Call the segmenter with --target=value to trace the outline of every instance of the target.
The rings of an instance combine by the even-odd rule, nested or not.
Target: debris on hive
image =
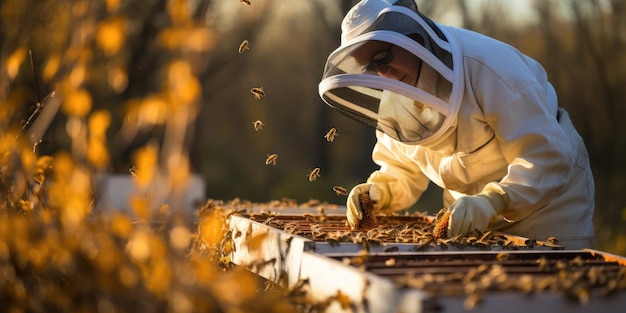
[[[367,193],[363,193],[359,195],[359,200],[363,214],[362,219],[357,226],[358,229],[369,229],[373,228],[377,226],[377,222],[374,213],[374,204]]]
[[[434,220],[435,226],[433,230],[433,237],[437,239],[442,238],[447,238],[448,223],[451,212],[445,208],[442,208],[437,214]]]

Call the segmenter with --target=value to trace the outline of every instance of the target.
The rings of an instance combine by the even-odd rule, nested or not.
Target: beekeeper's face
[[[358,63],[362,65],[364,73],[380,75],[380,76],[395,79],[406,83],[415,86],[419,75],[421,60],[399,46],[380,41],[370,41],[364,45],[357,51],[355,51],[354,56]]]

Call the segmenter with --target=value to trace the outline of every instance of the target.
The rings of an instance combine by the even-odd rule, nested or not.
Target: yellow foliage
[[[171,63],[168,72],[168,85],[170,86],[169,93],[174,105],[190,103],[199,97],[201,89],[201,85],[193,73],[191,65],[185,61],[178,60]]]
[[[136,262],[142,263],[146,263],[150,258],[152,253],[150,241],[151,241],[150,234],[146,231],[138,231],[133,234],[127,245],[126,249],[131,258]]]
[[[19,202],[21,209],[25,212],[29,212],[33,210],[34,204],[30,201],[25,200],[21,199],[20,198]]]
[[[149,145],[140,149],[135,153],[134,158],[134,166],[136,170],[135,181],[139,187],[144,188],[148,186],[155,176],[155,172],[157,168],[158,155],[158,151],[156,145]]]
[[[93,113],[90,117],[88,122],[89,136],[90,138],[88,142],[87,153],[87,158],[89,162],[97,167],[105,167],[109,162],[109,156],[106,139],[106,131],[109,126],[111,120],[110,113],[104,110],[100,110]]]
[[[68,81],[67,81],[70,88],[78,88],[85,82],[87,75],[87,69],[85,65],[81,64],[76,64],[71,70],[68,76]]]
[[[89,139],[87,150],[87,159],[89,163],[97,167],[105,167],[109,162],[109,155],[106,143],[103,139],[95,138]]]
[[[86,126],[84,122],[82,117],[70,116],[67,121],[65,126],[66,132],[72,139],[75,147],[84,146],[85,142]],[[74,152],[77,150],[73,151]]]
[[[167,12],[175,25],[180,24],[185,24],[191,20],[191,11],[187,0],[173,0],[169,2],[167,8]]]
[[[246,245],[250,251],[257,251],[261,248],[262,244],[267,238],[268,233],[263,233],[255,235],[246,241]]]
[[[110,66],[107,72],[108,83],[111,87],[116,93],[120,93],[125,90],[128,84],[128,76],[125,68],[118,66]]]
[[[240,271],[233,273],[232,279],[222,281],[218,284],[214,284],[213,288],[217,294],[223,295],[223,299],[228,303],[234,306],[239,306],[253,298],[257,292],[255,284],[245,283],[241,283],[246,281],[245,273]]]
[[[23,62],[27,52],[25,48],[19,48],[10,55],[7,60],[6,67],[7,73],[10,79],[14,79],[17,74],[21,65]]]
[[[53,159],[52,167],[57,183],[65,183],[69,178],[69,176],[72,172],[74,168],[74,163],[72,157],[68,153],[62,152],[55,155]]]
[[[102,22],[98,25],[98,29],[96,35],[96,41],[99,47],[109,56],[117,54],[122,48],[124,44],[125,40],[125,26],[126,22],[123,18],[117,17]]]
[[[184,155],[180,153],[175,152],[170,155],[167,160],[167,167],[170,174],[170,178],[174,191],[178,191],[183,190],[188,187],[189,180],[190,174],[190,167],[188,158]]]
[[[97,238],[98,247],[97,254],[94,260],[97,265],[99,271],[107,274],[112,272],[119,266],[121,259],[120,252],[116,248],[115,243],[109,236],[103,235],[98,235]]]
[[[110,124],[111,120],[111,116],[109,112],[105,110],[99,110],[92,113],[90,117],[88,122],[88,126],[90,134],[90,136],[100,138],[104,138],[106,135],[106,131]]]
[[[138,281],[138,275],[137,271],[133,268],[129,266],[123,266],[119,268],[119,273],[118,271],[119,278],[123,286],[127,288],[134,288]]]
[[[48,57],[48,59],[45,64],[43,70],[42,76],[45,82],[46,81],[50,81],[58,71],[60,67],[61,60],[61,56],[57,53],[55,53]]]
[[[174,248],[178,250],[182,250],[186,248],[189,244],[191,240],[191,234],[187,227],[183,226],[176,226],[171,230],[169,238],[170,242],[170,245]]]
[[[138,218],[143,219],[148,219],[150,212],[149,202],[147,198],[145,197],[135,196],[131,196],[129,200],[130,204],[130,206],[132,210]]]
[[[180,81],[185,81],[191,78],[193,74],[192,68],[189,62],[181,60],[177,60],[172,62],[169,66],[168,71],[168,84],[173,85]]]
[[[84,0],[80,0],[78,1],[73,1],[71,11],[73,16],[76,17],[80,17],[84,15],[88,12],[89,6],[89,1]]]
[[[165,120],[168,114],[167,109],[167,104],[161,96],[156,95],[152,95],[147,97],[141,102],[138,115],[141,124],[145,123],[151,126],[153,125],[162,124]]]
[[[119,6],[121,2],[121,0],[105,0],[106,6],[108,11],[110,12],[116,10]]]
[[[88,194],[82,194],[75,192],[68,197],[63,200],[63,205],[61,215],[63,225],[69,230],[75,230],[81,226],[85,218],[89,212],[90,204],[90,199]]]
[[[64,113],[73,116],[83,117],[87,115],[91,109],[92,105],[92,99],[90,94],[87,90],[83,89],[77,89],[69,92],[65,95],[63,104],[62,108]]]
[[[53,158],[49,156],[42,156],[37,159],[33,175],[33,179],[39,184],[43,184],[45,180],[46,173],[51,167],[53,162]]]
[[[135,59],[132,51],[127,51],[129,26],[145,22],[125,11],[135,3],[121,4],[121,0],[36,2],[29,1],[9,1],[5,6],[10,10],[0,10],[1,24],[9,27],[0,68],[0,75],[9,79],[0,89],[0,167],[4,176],[0,205],[0,261],[2,265],[0,289],[4,296],[3,308],[12,312],[51,310],[75,312],[95,307],[104,312],[121,311],[140,311],[144,303],[160,303],[166,309],[182,312],[220,307],[232,310],[237,308],[221,304],[222,296],[213,294],[213,286],[232,278],[225,291],[230,302],[239,305],[260,296],[258,290],[242,276],[224,277],[215,270],[220,256],[218,250],[204,251],[201,239],[219,248],[225,232],[222,212],[200,219],[205,233],[197,234],[186,224],[165,225],[157,231],[150,225],[133,223],[134,218],[150,221],[155,204],[148,192],[160,170],[159,144],[150,144],[138,150],[133,159],[137,183],[143,192],[130,197],[130,206],[134,214],[93,212],[102,190],[95,190],[94,180],[110,162],[107,134],[115,117],[107,110],[91,111],[95,108],[113,107],[126,100],[124,93],[129,83],[128,61]],[[133,93],[137,98],[124,122],[127,127],[120,132],[131,140],[141,127],[163,124],[171,134],[169,127],[184,127],[192,118],[185,105],[199,101],[202,86],[197,77],[195,59],[182,59],[150,72],[165,74],[147,82],[148,96]],[[168,11],[174,23],[158,29],[160,43],[176,51],[165,51],[154,65],[159,66],[175,57],[185,58],[192,52],[206,52],[214,45],[215,37],[210,29],[193,24],[190,4],[185,0],[168,1]],[[17,136],[22,125],[6,125],[35,107],[35,93],[56,91],[62,100],[56,121],[66,121],[65,125],[52,124],[36,152],[45,153],[46,147],[68,149],[51,156],[36,155],[27,135]],[[162,182],[175,189],[186,186],[190,170],[189,158],[182,142],[176,142],[163,158],[162,165],[170,181]],[[28,48],[33,48],[35,73],[45,84],[33,86],[30,72],[19,72],[27,68]],[[29,46],[14,46],[24,34],[28,34]],[[151,46],[158,54],[164,46]],[[70,137],[57,136],[63,129]],[[24,24],[13,23],[26,16]],[[164,219],[177,215],[163,213]],[[40,17],[40,21],[30,20],[32,16]],[[152,4],[141,3],[141,8]],[[188,247],[197,248],[191,253]]]
[[[190,77],[189,79],[182,81],[178,82],[170,87],[170,94],[172,101],[174,105],[181,104],[187,104],[192,102],[196,100],[200,95],[201,89],[201,85],[199,81],[194,77]]]
[[[8,261],[9,258],[11,253],[8,246],[4,241],[0,240],[0,260],[4,262]],[[0,232],[1,235],[3,233],[1,232]]]
[[[160,262],[155,262],[150,269],[151,270],[146,272],[146,277],[144,277],[146,284],[147,289],[157,294],[161,294],[167,291],[168,286],[169,287],[172,277],[172,272],[167,262],[162,261]]]
[[[130,219],[127,215],[123,214],[116,214],[112,217],[111,224],[111,231],[116,235],[124,239],[129,237],[133,231],[133,227]]]
[[[210,29],[202,27],[194,27],[190,28],[169,28],[162,30],[159,36],[159,43],[165,48],[173,50],[177,49],[186,50],[199,53],[208,51],[213,48],[215,41],[215,35]]]
[[[203,217],[199,222],[199,230],[200,238],[203,243],[209,247],[213,247],[217,246],[222,239],[224,233],[223,224],[223,218],[218,212],[212,212]]]
[[[22,153],[20,154],[20,158],[22,163],[27,170],[27,171],[36,170],[37,166],[38,166],[40,161],[38,157],[33,153],[32,153],[30,149],[26,149],[26,147],[22,147]]]

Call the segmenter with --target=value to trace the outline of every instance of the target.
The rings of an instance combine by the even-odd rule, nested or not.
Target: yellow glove
[[[456,200],[449,208],[451,212],[448,224],[448,237],[452,238],[458,235],[467,235],[476,229],[482,232],[486,231],[491,220],[493,219],[507,208],[509,203],[509,198],[496,183],[489,183],[481,193],[475,195],[462,197]]]
[[[353,187],[347,198],[347,205],[346,203],[347,210],[346,214],[348,223],[352,229],[356,228],[363,216],[363,212],[359,200],[359,195],[363,193],[368,193],[371,200],[374,204],[374,214],[378,214],[382,208],[389,204],[390,200],[390,193],[386,185],[375,183],[363,183]]]

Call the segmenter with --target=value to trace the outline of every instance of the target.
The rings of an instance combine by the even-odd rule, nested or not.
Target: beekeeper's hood
[[[429,144],[456,126],[456,117],[463,92],[463,76],[459,50],[446,29],[420,14],[414,0],[362,0],[351,9],[343,20],[341,44],[328,58],[322,80],[319,85],[320,96],[328,105],[365,124],[374,127],[401,142],[409,144]],[[416,78],[410,81],[388,77],[381,68],[387,65],[400,64],[401,60],[408,61],[403,63],[405,70],[411,70]],[[415,70],[410,67],[416,64]]]

